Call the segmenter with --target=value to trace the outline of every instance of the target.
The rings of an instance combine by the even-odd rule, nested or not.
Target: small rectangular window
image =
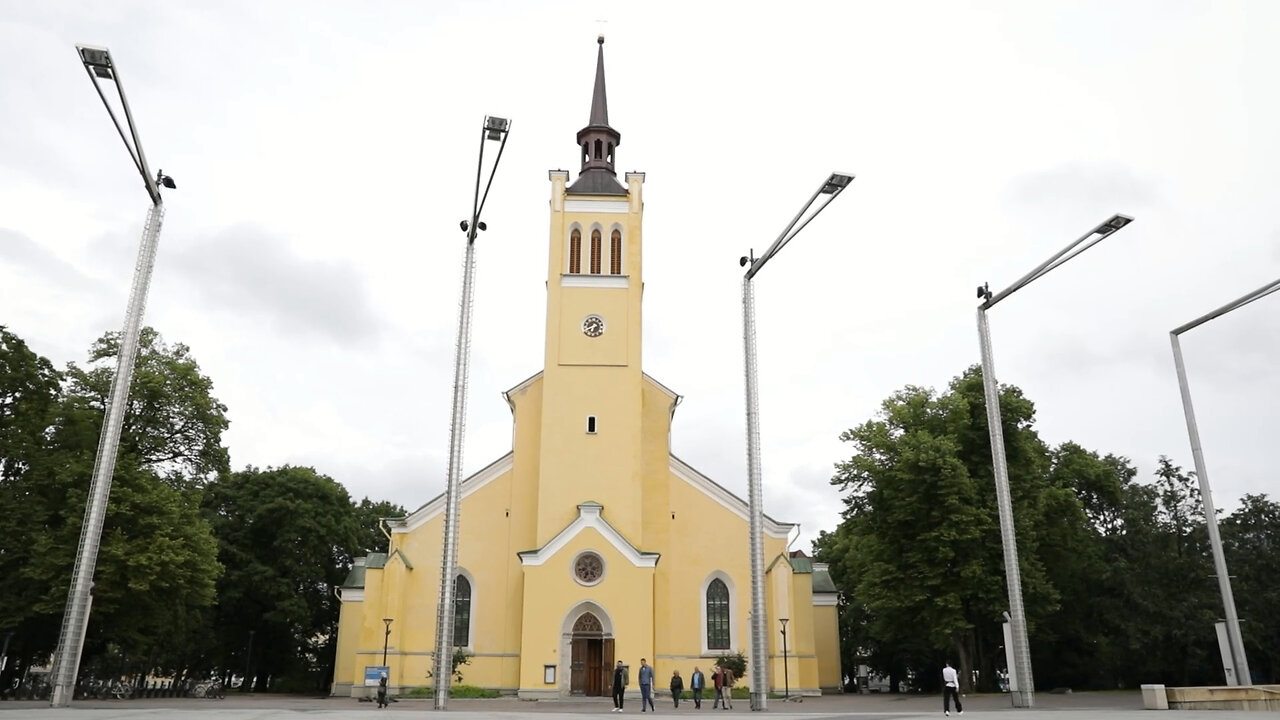
[[[589,434],[595,434],[597,425],[596,420],[596,416],[592,415],[587,417],[587,428],[586,432]]]

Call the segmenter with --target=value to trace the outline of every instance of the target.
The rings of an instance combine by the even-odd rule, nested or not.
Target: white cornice
[[[580,198],[566,199],[564,207],[565,212],[625,214],[629,211],[629,204],[627,200],[608,200],[586,199]]]
[[[839,593],[815,593],[813,595],[813,606],[838,606]]]
[[[500,458],[461,482],[461,498],[465,498],[510,470],[513,466],[514,452],[509,452]],[[443,511],[446,497],[442,493],[403,519],[386,521],[393,534],[412,532]]]
[[[739,517],[749,522],[750,516],[748,503],[688,465],[674,455],[670,455],[669,465],[671,472],[702,492]],[[764,532],[767,536],[785,540],[796,524],[792,523],[783,523],[764,515]]]
[[[651,568],[655,567],[660,555],[656,553],[639,551],[601,516],[602,506],[594,503],[578,504],[579,516],[545,545],[536,551],[524,551],[517,554],[523,566],[541,566],[567,545],[576,536],[587,528],[593,528],[598,532],[621,554],[636,567]]]
[[[623,275],[611,275],[573,274],[567,273],[561,275],[561,287],[610,288],[619,288],[624,289],[629,287],[629,276]]]

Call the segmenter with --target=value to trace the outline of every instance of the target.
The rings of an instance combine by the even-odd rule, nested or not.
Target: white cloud
[[[515,120],[480,236],[466,469],[473,472],[510,448],[510,413],[498,394],[542,365],[548,168],[576,169],[573,135],[587,121],[597,31],[605,31],[611,122],[621,131],[620,170],[646,170],[645,370],[686,396],[673,431],[674,452],[731,489],[745,494],[739,255],[763,249],[832,169],[856,172],[854,185],[757,278],[763,455],[769,514],[804,524],[803,547],[840,509],[829,468],[849,453],[836,436],[873,415],[883,397],[907,383],[940,386],[977,359],[973,287],[1003,287],[1112,212],[1131,212],[1138,222],[991,312],[1000,379],[1021,386],[1036,403],[1043,436],[1130,456],[1149,470],[1161,452],[1190,467],[1166,332],[1276,276],[1280,265],[1274,210],[1280,102],[1272,91],[1278,6],[1262,2],[1182,7],[1165,3],[819,4],[795,8],[736,3],[607,5],[586,1],[545,4],[220,3],[205,8],[140,2],[5,4],[0,40],[14,62],[0,80],[0,320],[58,363],[80,358],[94,337],[120,326],[147,198],[73,51],[75,41],[108,44],[116,56],[152,167],[175,176],[147,319],[171,340],[188,343],[231,411],[230,448],[236,465],[312,464],[363,494],[416,506],[441,490],[463,235],[455,228],[469,212],[480,122],[488,112]],[[1218,504],[1274,487],[1265,440],[1277,425],[1272,367],[1279,335],[1273,298],[1186,336],[1184,343]]]

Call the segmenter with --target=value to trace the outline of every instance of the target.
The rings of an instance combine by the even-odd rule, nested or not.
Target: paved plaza
[[[431,700],[402,700],[381,711],[372,703],[349,699],[262,695],[239,697],[233,694],[225,700],[153,699],[118,701],[78,701],[69,709],[52,709],[44,702],[0,702],[0,720],[35,718],[39,720],[124,720],[133,718],[191,720],[287,720],[302,716],[340,719],[364,717],[381,712],[395,717],[433,712]],[[1145,713],[1139,692],[1037,694],[1037,708],[1028,710],[1010,708],[1008,695],[970,695],[964,699],[966,719],[997,715],[1003,720],[1016,720],[1068,713],[1071,720],[1100,720],[1105,718],[1136,717]],[[847,695],[805,698],[803,702],[770,701],[766,715],[784,720],[812,720],[849,717],[861,720],[942,717],[940,696]],[[460,699],[451,701],[448,714],[460,720],[508,720],[513,717],[536,715],[545,720],[576,720],[585,715],[613,715],[609,698],[548,702],[528,702],[510,698],[487,700]],[[752,714],[746,701],[735,701],[734,710],[711,710],[709,701],[701,710],[694,710],[690,702],[676,709],[659,701],[656,716],[722,716]],[[1224,711],[1176,712],[1169,720],[1222,719]],[[640,714],[638,701],[627,701],[626,714]]]

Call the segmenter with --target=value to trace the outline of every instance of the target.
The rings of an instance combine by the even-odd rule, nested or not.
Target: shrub
[[[467,685],[452,685],[450,689],[450,698],[496,698],[501,695],[497,690]],[[411,698],[434,698],[434,687],[418,687],[401,694],[400,697]]]

